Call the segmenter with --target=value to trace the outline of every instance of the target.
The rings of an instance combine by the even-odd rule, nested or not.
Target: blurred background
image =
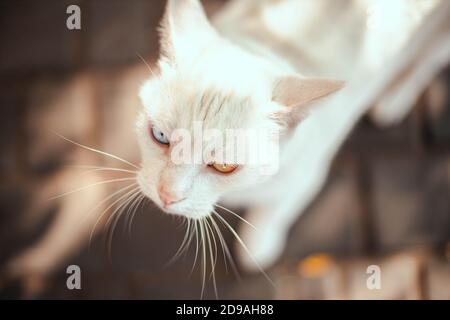
[[[179,220],[161,213],[150,204],[142,205],[133,219],[131,236],[124,232],[126,221],[121,220],[113,237],[110,259],[103,233],[97,233],[90,243],[79,240],[64,252],[57,246],[67,237],[83,238],[70,228],[52,234],[52,224],[73,208],[83,216],[91,207],[91,198],[105,191],[86,190],[63,199],[47,200],[53,195],[92,183],[94,177],[85,169],[69,165],[120,166],[116,161],[93,154],[61,139],[54,132],[137,163],[139,158],[133,130],[136,113],[140,107],[137,93],[142,82],[151,75],[144,62],[153,63],[159,55],[157,28],[166,1],[120,0],[0,0],[0,7],[0,199],[0,298],[115,299],[199,299],[201,289],[201,275],[198,266],[190,276],[195,248],[191,248],[183,258],[170,266],[166,265],[183,240],[184,232]],[[289,243],[281,259],[268,273],[277,286],[273,288],[261,274],[242,274],[240,281],[219,262],[216,270],[220,298],[237,299],[356,299],[365,298],[388,299],[450,299],[450,68],[446,68],[431,82],[406,120],[391,128],[380,130],[367,118],[362,119],[337,156],[324,189],[291,230]],[[366,268],[373,264],[381,266],[383,273],[383,290],[369,291],[366,286]],[[82,11],[82,30],[66,29],[66,7],[72,4],[78,4]],[[80,266],[82,273],[82,290],[68,290],[66,268],[73,264]],[[203,0],[209,15],[219,10],[227,0]],[[214,298],[211,281],[207,281],[206,298]],[[223,230],[232,252],[235,245],[232,236]],[[109,174],[98,172],[104,180],[111,179]]]

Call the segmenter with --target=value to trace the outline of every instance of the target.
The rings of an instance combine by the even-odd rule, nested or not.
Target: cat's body
[[[449,4],[444,4],[434,13],[433,20],[420,30],[404,53],[398,56],[398,50],[405,44],[419,24],[408,20],[399,27],[400,33],[385,34],[398,21],[389,18],[381,31],[375,32],[367,31],[368,11],[378,1],[259,1],[233,1],[212,20],[219,33],[208,23],[198,0],[170,0],[162,29],[162,55],[158,74],[145,84],[139,94],[145,109],[138,119],[137,130],[142,156],[142,168],[137,178],[142,192],[165,211],[197,220],[208,216],[217,201],[250,208],[246,217],[259,230],[255,230],[242,223],[240,233],[252,254],[241,248],[239,254],[240,262],[249,269],[255,269],[255,261],[264,267],[274,262],[280,254],[290,227],[322,187],[334,156],[358,120],[378,101],[378,106],[372,111],[377,121],[382,124],[399,121],[408,111],[426,83],[450,57],[448,30]],[[228,128],[276,128],[283,132],[281,137],[279,173],[266,177],[244,166],[225,167],[227,175],[218,175],[212,163],[178,166],[170,162],[170,132],[179,127],[192,131],[196,119],[201,120],[209,127],[224,130]],[[339,81],[323,80],[325,76],[347,81],[347,87],[334,95],[343,86]],[[403,1],[396,14],[415,7]],[[14,265],[33,260],[29,257],[19,257]],[[389,44],[397,44],[397,49],[385,51]],[[403,104],[398,104],[397,93],[401,93]],[[63,220],[51,230],[57,232]],[[397,80],[399,85],[392,89],[390,85]]]
[[[280,172],[272,179],[247,191],[229,195],[228,200],[233,204],[254,206],[247,216],[250,222],[257,226],[259,233],[243,223],[241,233],[259,263],[266,266],[274,262],[283,249],[289,228],[320,190],[328,173],[328,169],[334,156],[358,120],[373,106],[383,89],[391,79],[377,75],[388,70],[401,49],[409,41],[412,34],[419,26],[425,16],[438,2],[406,1],[355,1],[272,1],[233,1],[228,8],[215,17],[214,22],[222,32],[250,50],[261,53],[276,63],[280,60],[291,65],[296,70],[308,75],[337,77],[348,81],[347,86],[338,96],[321,102],[320,107],[314,109],[313,114],[298,125],[292,137],[282,148]],[[381,102],[373,111],[374,117],[381,125],[400,121],[408,112],[421,91],[420,86],[403,93],[404,103],[394,107],[388,97],[385,105]],[[248,268],[255,269],[254,261],[248,258],[248,253],[238,247],[241,259]],[[339,28],[339,38],[332,32]],[[230,23],[239,19],[241,24]],[[316,27],[319,20],[320,28]],[[394,75],[398,70],[392,70]]]
[[[231,60],[225,52],[216,63],[228,71],[208,70],[220,78],[231,71],[231,78],[240,85],[248,83],[245,78],[255,86],[249,91],[244,91],[246,95],[255,95],[262,92],[271,93],[270,87],[257,87],[258,78],[267,75],[259,63],[254,63],[255,70],[243,68],[239,74],[233,73],[236,65],[253,65],[253,60],[262,58],[265,66],[279,74],[301,74],[308,77],[335,77],[349,81],[347,87],[337,95],[310,103],[313,107],[310,116],[290,128],[288,137],[281,138],[280,172],[266,181],[250,181],[250,188],[242,190],[242,185],[248,185],[244,177],[230,190],[223,189],[219,198],[228,204],[251,207],[246,217],[258,229],[257,233],[247,224],[242,224],[241,234],[258,263],[264,267],[274,262],[284,246],[286,237],[291,225],[320,190],[328,173],[328,169],[334,156],[356,123],[374,104],[377,97],[402,68],[412,68],[406,64],[395,71],[391,67],[392,61],[420,24],[421,18],[429,12],[437,2],[429,3],[425,10],[421,1],[400,1],[393,6],[386,1],[337,1],[330,5],[329,1],[270,1],[234,1],[212,20],[221,35],[239,45],[240,54]],[[397,107],[392,112],[389,104],[373,109],[377,120],[383,123],[401,120],[412,106],[420,91],[409,90],[409,102]],[[240,259],[247,268],[254,269],[256,265],[253,258],[238,244]],[[333,31],[339,26],[339,38]],[[208,61],[204,61],[203,66],[212,67]],[[387,72],[386,76],[376,76],[381,72]],[[248,51],[252,56],[247,56],[243,59]],[[237,90],[234,83],[231,90]]]

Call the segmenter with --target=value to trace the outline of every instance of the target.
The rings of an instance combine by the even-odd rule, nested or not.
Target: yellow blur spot
[[[331,267],[333,261],[330,255],[324,254],[315,254],[317,255],[312,255],[306,258],[299,262],[298,267],[298,273],[302,276],[308,278],[319,278],[325,275]]]

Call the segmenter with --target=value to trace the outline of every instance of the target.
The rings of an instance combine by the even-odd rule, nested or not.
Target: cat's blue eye
[[[169,139],[168,138],[163,132],[154,126],[152,126],[151,131],[151,133],[154,139],[159,143],[163,145],[169,145],[170,143]]]

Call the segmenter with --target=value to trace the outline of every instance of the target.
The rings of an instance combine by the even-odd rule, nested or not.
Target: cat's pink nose
[[[163,204],[164,208],[166,208],[171,205],[182,201],[185,199],[181,197],[172,192],[169,191],[163,187],[160,187],[158,191],[159,192],[159,196]]]

